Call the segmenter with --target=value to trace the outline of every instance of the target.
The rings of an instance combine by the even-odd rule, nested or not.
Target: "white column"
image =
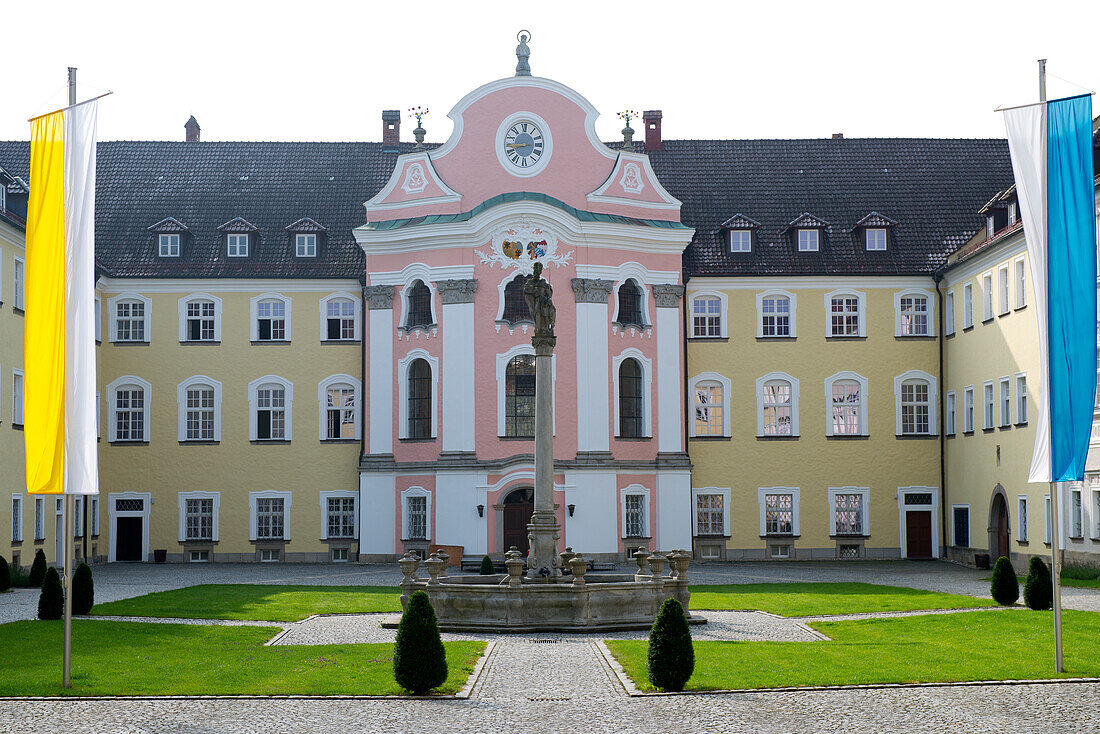
[[[474,297],[477,286],[477,280],[440,280],[436,285],[442,300],[441,330],[442,336],[441,394],[439,403],[442,411],[442,451],[464,451],[471,452],[475,450],[474,351]]]
[[[571,518],[566,511],[565,540],[567,545],[582,553],[599,553],[614,554],[618,552],[618,507],[615,470],[567,472],[565,478],[567,489],[565,493],[566,505],[574,504],[574,514]]]
[[[578,451],[610,451],[610,391],[608,336],[609,326],[608,301],[613,282],[608,280],[575,278],[571,281],[576,300],[577,398],[577,413]]]
[[[655,547],[661,549],[692,549],[691,496],[691,478],[689,469],[674,470],[659,470],[657,476],[657,509]]]
[[[366,288],[364,293],[369,309],[369,345],[367,355],[369,362],[369,378],[366,385],[366,394],[369,398],[369,435],[368,454],[389,454],[393,453],[394,373],[393,344],[394,334],[392,305],[394,294],[394,286],[371,286]]]
[[[395,478],[392,472],[360,473],[359,532],[359,546],[361,555],[373,555],[392,556],[397,553],[397,545],[396,528],[400,528],[400,520],[395,524]]]
[[[682,402],[684,378],[682,366],[682,349],[680,301],[685,287],[675,284],[659,284],[653,286],[656,305],[657,365],[656,369],[657,443],[658,452],[684,452],[683,430],[684,414]]]

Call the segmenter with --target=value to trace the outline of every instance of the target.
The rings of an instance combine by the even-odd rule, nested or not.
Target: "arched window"
[[[523,321],[532,321],[531,315],[523,295],[523,287],[526,281],[526,276],[518,275],[505,286],[504,295],[504,305],[502,319],[512,324]]]
[[[791,336],[790,325],[790,299],[783,295],[768,295],[761,300],[761,334],[765,337],[787,337]]]
[[[185,440],[196,440],[209,441],[214,439],[214,390],[212,386],[201,384],[197,384],[187,387],[185,397]]]
[[[180,342],[220,341],[220,322],[221,304],[220,299],[210,296],[203,296],[181,299],[181,317]]]
[[[535,357],[531,355],[517,355],[509,361],[505,374],[505,436],[514,437],[533,437],[535,430]]]
[[[432,310],[431,306],[432,296],[431,292],[427,285],[421,280],[415,280],[409,288],[407,296],[408,310],[405,327],[410,328],[431,326],[432,322]]]
[[[702,381],[695,384],[693,392],[694,404],[694,436],[720,436],[724,434],[724,398],[722,385],[715,381]]]
[[[862,391],[859,383],[849,380],[838,380],[831,385],[830,408],[832,435],[861,435],[863,431],[861,420]]]
[[[928,434],[930,425],[930,412],[929,385],[927,381],[919,379],[905,380],[901,385],[901,434]]]
[[[765,383],[763,389],[764,435],[791,435],[791,412],[792,404],[790,383],[780,380],[773,380]]]
[[[408,439],[425,439],[431,437],[432,401],[431,393],[432,389],[431,368],[428,362],[424,359],[415,359],[409,367],[408,376]]]
[[[619,370],[619,406],[620,438],[639,438],[644,436],[644,393],[642,368],[636,359],[628,358],[621,363]]]
[[[122,385],[115,389],[115,441],[139,441],[144,440],[144,418],[145,396],[144,390],[139,385]]]
[[[134,297],[114,299],[109,300],[111,315],[109,333],[112,342],[147,342],[149,331],[147,327],[147,322],[150,302],[143,298]]]
[[[256,305],[256,341],[283,341],[287,339],[287,315],[286,302],[279,298],[269,298],[258,301]]]
[[[618,291],[618,312],[617,323],[624,325],[646,326],[642,310],[642,290],[633,279],[627,279],[620,287]]]
[[[352,439],[356,438],[356,390],[354,386],[346,383],[337,383],[329,385],[326,389],[326,423],[325,440]]]
[[[287,398],[285,385],[272,382],[259,384],[255,389],[255,436],[255,440],[288,440],[287,423]]]
[[[354,340],[358,338],[358,310],[356,301],[346,297],[336,296],[330,296],[321,300],[322,334],[322,341]]]

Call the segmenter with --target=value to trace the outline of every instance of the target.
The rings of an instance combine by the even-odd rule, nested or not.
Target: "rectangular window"
[[[792,435],[792,392],[790,383],[783,381],[773,381],[764,384],[762,397],[763,405],[763,435]]]
[[[74,538],[80,538],[84,533],[83,496],[76,496],[74,499]]]
[[[953,545],[957,547],[969,547],[969,506],[953,506],[953,512],[954,528]]]
[[[1092,495],[1093,500],[1092,502],[1093,522],[1092,539],[1100,539],[1100,489],[1092,489]]]
[[[1010,311],[1011,306],[1010,301],[1010,287],[1009,266],[1005,265],[998,268],[999,312],[1002,316]]]
[[[408,539],[417,540],[423,540],[427,538],[427,502],[428,498],[424,496],[409,496],[406,501],[407,503],[407,519]]]
[[[956,395],[954,391],[948,391],[946,394],[945,419],[946,423],[946,435],[956,435]]]
[[[90,508],[89,512],[91,523],[91,534],[94,537],[99,535],[99,499],[96,497],[92,497],[90,503]]]
[[[761,313],[762,323],[761,334],[765,337],[790,337],[790,299],[785,296],[776,296],[774,297],[766,297],[761,300]]]
[[[15,425],[22,425],[24,421],[24,375],[22,371],[15,370],[13,374],[12,401],[12,423]]]
[[[862,435],[861,416],[861,385],[856,382],[838,380],[832,384],[831,407],[832,435]]]
[[[1070,494],[1070,536],[1074,538],[1081,538],[1083,535],[1083,522],[1082,491],[1079,489],[1071,489]]]
[[[973,320],[972,283],[966,283],[963,288],[963,324],[964,330],[973,326]]]
[[[983,386],[983,396],[984,416],[983,429],[990,429],[994,427],[995,423],[995,396],[993,382],[986,382]]]
[[[215,337],[215,304],[211,301],[194,301],[186,304],[186,335],[188,341],[213,341]]]
[[[698,536],[717,536],[724,535],[724,508],[723,504],[724,498],[722,494],[698,494],[696,501],[696,531]]]
[[[188,498],[185,505],[185,536],[186,540],[213,540],[213,499],[209,498],[192,499]]]
[[[692,335],[696,338],[721,337],[721,299],[710,297],[697,297],[692,301],[693,307],[693,326]]]
[[[859,336],[859,299],[854,296],[842,296],[831,298],[831,309],[830,336]]]
[[[793,495],[788,493],[781,494],[765,494],[765,531],[767,535],[793,535]]]
[[[246,233],[231,233],[227,235],[228,256],[233,257],[248,257],[248,239],[249,235]]]
[[[1017,522],[1017,540],[1020,542],[1027,542],[1028,538],[1027,509],[1027,497],[1018,497]]]
[[[13,278],[13,295],[14,299],[13,304],[14,308],[22,310],[24,307],[24,262],[20,257],[15,257],[14,261]]]
[[[815,251],[819,251],[819,230],[815,229],[797,229],[798,250],[804,252]]]
[[[1027,388],[1026,375],[1016,375],[1016,399],[1017,407],[1016,420],[1017,424],[1025,424],[1028,422],[1027,403]]]
[[[748,229],[734,229],[729,231],[730,252],[751,252],[752,231]]]
[[[139,388],[125,388],[116,391],[115,420],[115,441],[144,441],[144,391]]]
[[[43,540],[45,537],[45,501],[43,497],[34,497],[34,540]]]
[[[945,296],[945,334],[950,335],[955,333],[955,295],[953,290],[948,290]]]
[[[13,543],[22,541],[22,507],[23,501],[21,496],[13,496],[12,501],[12,524],[11,539]]]
[[[967,386],[964,391],[964,432],[969,433],[973,432],[974,428],[974,392],[972,386]]]
[[[887,249],[887,230],[884,228],[868,228],[866,231],[866,249],[869,251],[883,251]]]
[[[993,317],[993,278],[992,273],[986,273],[982,275],[982,318],[983,322],[990,321]]]
[[[1025,260],[1021,258],[1014,261],[1015,277],[1015,308],[1019,309],[1026,306]]]
[[[349,559],[349,549],[345,547],[343,548],[333,548],[331,551],[331,560],[334,562],[347,562]]]
[[[284,539],[284,499],[280,497],[276,498],[261,498],[256,498],[256,538],[261,539]]]
[[[929,314],[928,299],[923,296],[903,296],[900,300],[900,318],[901,334],[905,336],[927,336],[929,332]]]
[[[1044,498],[1044,541],[1046,544],[1050,544],[1052,535],[1051,530],[1051,498],[1048,493]]]
[[[115,340],[120,342],[127,341],[145,341],[144,321],[145,313],[145,303],[138,301],[115,303],[116,311],[116,329]]]
[[[180,254],[180,235],[175,233],[169,234],[162,233],[158,235],[159,257],[178,257]]]
[[[326,307],[327,319],[327,340],[347,340],[355,338],[354,320],[355,305],[352,301],[345,299],[335,299],[328,302]]]
[[[327,538],[353,538],[355,534],[355,499],[351,497],[328,497],[327,502]]]
[[[281,341],[286,339],[286,302],[279,300],[267,300],[257,303],[257,341]]]
[[[297,257],[316,257],[317,253],[317,235],[313,233],[298,233],[295,237],[295,253]]]
[[[723,407],[722,386],[716,383],[698,383],[695,388],[695,436],[721,436],[724,432]]]
[[[1007,427],[1011,425],[1011,385],[1009,377],[1004,377],[999,380],[1000,400],[1000,427]]]
[[[625,527],[626,537],[644,537],[646,532],[645,517],[645,496],[638,494],[629,494],[624,497],[625,507]]]
[[[912,381],[901,384],[901,426],[903,435],[918,434],[929,434],[930,416],[929,385],[922,381]]]
[[[335,386],[327,389],[326,400],[326,439],[355,439],[355,400],[354,389],[349,386]]]
[[[207,387],[193,387],[186,390],[186,440],[214,441],[214,389]]]
[[[268,387],[257,389],[257,440],[280,440],[285,438],[285,392],[283,388]]]
[[[863,495],[859,493],[837,493],[835,497],[835,530],[837,535],[860,535],[864,534],[863,525]]]

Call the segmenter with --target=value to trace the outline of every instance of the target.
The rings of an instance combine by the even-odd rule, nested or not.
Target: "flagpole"
[[[62,687],[71,688],[71,647],[72,603],[73,547],[74,525],[72,496],[67,492],[66,482],[63,474],[62,481],[64,504],[64,536],[63,541],[64,563],[63,569],[64,611],[63,634],[63,674]],[[71,106],[76,104],[76,68],[68,66],[68,104]]]

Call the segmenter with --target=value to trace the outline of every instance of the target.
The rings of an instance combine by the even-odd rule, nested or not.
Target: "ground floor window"
[[[351,497],[328,497],[327,502],[327,538],[352,538],[355,534],[355,499]]]
[[[638,494],[629,494],[624,497],[625,521],[625,533],[627,537],[644,537],[646,525],[645,522],[645,496]]]
[[[793,534],[793,497],[790,493],[765,494],[765,531],[767,535],[788,535]]]
[[[835,531],[836,535],[864,535],[864,511],[863,502],[864,498],[861,493],[836,493],[835,498],[835,507],[834,511]]]
[[[696,531],[698,535],[724,535],[724,497],[720,494],[698,494],[696,501]]]
[[[427,496],[411,496],[407,498],[407,539],[416,540],[423,540],[427,539]]]
[[[185,539],[190,540],[213,540],[213,499],[207,498],[199,499],[186,499],[186,528]]]
[[[284,499],[280,497],[274,498],[262,498],[256,498],[256,539],[284,539]]]

